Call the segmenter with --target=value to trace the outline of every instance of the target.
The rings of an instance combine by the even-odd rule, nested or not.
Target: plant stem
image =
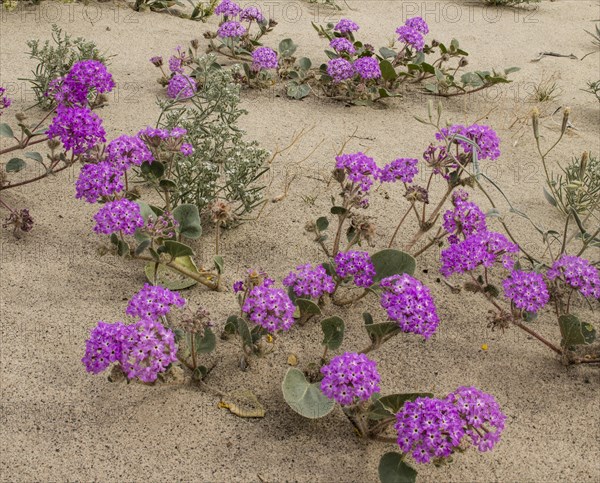
[[[220,275],[204,271],[197,273],[195,273],[180,265],[172,261],[168,262],[162,264],[177,271],[183,275],[197,281],[198,282],[213,290],[218,290]],[[131,253],[132,258],[145,261],[155,262],[154,258],[148,256],[138,255]]]
[[[388,248],[391,248],[400,228],[408,215],[411,211],[414,206],[414,202],[411,202],[411,204],[409,208],[406,212],[401,219],[394,232],[392,236],[388,245]]]

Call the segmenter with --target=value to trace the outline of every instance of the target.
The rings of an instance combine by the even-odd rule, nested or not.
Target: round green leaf
[[[214,333],[210,328],[206,328],[203,337],[199,334],[195,334],[195,345],[196,353],[200,354],[209,353],[215,349],[216,345],[216,338]]]
[[[19,158],[11,158],[5,166],[6,172],[15,172],[15,173],[20,171],[26,167],[26,163],[23,159]]]
[[[299,308],[302,315],[320,315],[322,312],[318,305],[311,300],[302,298],[296,298],[295,303]]]
[[[0,126],[0,137],[6,137],[11,138],[15,135],[14,134],[11,127],[7,124],[5,123],[1,123]]]
[[[173,211],[173,217],[178,221],[179,225],[177,228],[178,233],[187,238],[192,239],[198,239],[202,234],[202,230],[200,217],[198,207],[192,204],[183,204],[176,207]]]
[[[166,252],[170,254],[172,257],[176,258],[195,255],[192,248],[182,243],[176,241],[170,240],[165,240],[164,245]]]
[[[332,316],[321,321],[322,331],[323,329],[324,337],[322,344],[326,346],[328,349],[333,350],[337,349],[341,346],[344,337],[345,325],[343,319],[337,316]]]
[[[380,460],[378,470],[381,483],[416,483],[417,472],[410,466],[404,462],[401,454],[394,452],[385,453]]]
[[[156,279],[157,283],[171,290],[180,290],[191,287],[197,283],[196,280],[183,276],[178,272],[168,267],[163,264],[159,264],[157,271],[157,275]],[[179,265],[192,272],[198,272],[197,268],[190,256],[175,259],[175,262]],[[148,262],[145,267],[145,273],[147,278],[150,283],[154,283],[154,278],[155,262]]]
[[[561,342],[563,347],[568,347],[578,345],[584,345],[591,344],[596,338],[596,330],[590,323],[581,322],[577,316],[570,314],[559,316],[559,324],[563,338]]]
[[[323,417],[330,413],[333,409],[335,405],[334,401],[327,398],[321,391],[318,383],[309,383],[306,379],[305,375],[299,370],[295,368],[289,368],[286,374],[282,384],[284,399],[291,409],[306,418],[315,419]]]
[[[382,279],[393,275],[406,273],[410,275],[414,273],[416,266],[416,261],[412,256],[404,252],[392,249],[385,249],[376,253],[371,257],[375,270],[376,274],[374,278],[374,282],[380,282]]]

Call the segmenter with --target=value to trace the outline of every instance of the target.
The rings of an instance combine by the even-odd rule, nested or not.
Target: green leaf
[[[391,63],[387,60],[382,60],[379,64],[382,76],[386,81],[392,81],[396,79],[397,78],[397,74],[394,68]]]
[[[294,54],[297,49],[297,45],[294,43],[292,39],[288,38],[286,38],[281,41],[278,48],[279,52],[282,57],[290,57]]]
[[[136,256],[142,254],[146,249],[150,247],[151,243],[151,239],[148,238],[148,239],[141,240],[135,250],[135,254]]]
[[[0,137],[6,137],[10,138],[14,137],[14,134],[12,129],[9,125],[5,123],[1,123],[0,126]]]
[[[380,282],[382,279],[393,275],[406,273],[412,275],[416,267],[416,260],[410,255],[401,251],[390,249],[385,249],[372,255],[371,259],[375,268],[376,274],[374,278],[374,282]]]
[[[596,330],[590,323],[581,322],[577,316],[569,314],[559,316],[559,324],[563,338],[560,344],[564,347],[568,347],[578,345],[587,345],[592,343],[596,338]]]
[[[347,209],[340,206],[333,206],[330,211],[332,215],[344,215],[346,214],[348,210]]]
[[[15,172],[15,173],[20,171],[26,167],[26,163],[23,159],[19,158],[11,158],[7,163],[5,167],[7,173],[8,172]]]
[[[157,179],[161,178],[164,174],[165,168],[164,164],[156,160],[151,163],[146,162],[142,163],[140,168],[143,175],[153,177]]]
[[[317,229],[321,232],[326,231],[329,225],[329,221],[328,221],[327,217],[321,217],[316,220],[316,225]]]
[[[221,274],[224,272],[224,260],[222,256],[215,256],[213,259],[216,268],[218,273]]]
[[[43,158],[41,154],[38,152],[29,152],[24,154],[25,157],[33,160],[37,162],[42,163],[43,162]]]
[[[553,206],[555,207],[557,206],[557,202],[555,198],[547,191],[545,187],[543,189],[544,196],[549,203]]]
[[[159,264],[157,271],[157,283],[171,290],[180,290],[188,288],[196,284],[198,282],[191,278],[185,276],[163,264]],[[193,273],[198,273],[198,270],[192,258],[188,256],[175,259],[173,262]],[[148,262],[145,267],[145,273],[147,278],[150,283],[154,283],[154,278],[155,262]],[[155,251],[151,249],[149,254],[158,257]]]
[[[393,322],[374,323],[373,319],[370,313],[366,312],[362,314],[365,322],[365,328],[371,340],[374,341],[379,340],[385,336],[388,335],[400,332],[399,327],[397,323]]]
[[[293,99],[300,100],[309,95],[311,90],[310,86],[307,84],[299,84],[295,82],[291,82],[287,87],[287,96]]]
[[[179,225],[177,228],[178,233],[189,239],[198,239],[202,234],[201,222],[199,212],[197,205],[191,204],[182,204],[173,209],[173,217],[178,221]]]
[[[413,401],[420,397],[434,397],[433,393],[407,393],[405,394],[394,394],[380,397],[373,402],[369,410],[369,419],[376,420],[384,419],[394,417],[402,408],[407,401]]]
[[[416,483],[417,471],[403,461],[403,457],[401,454],[394,452],[388,452],[381,457],[378,468],[379,478],[381,483]]]
[[[380,53],[383,58],[387,59],[396,57],[397,54],[396,51],[386,47],[381,47],[379,50]]]
[[[251,333],[247,323],[244,319],[240,317],[236,317],[236,331],[241,338],[244,346],[250,347],[253,345],[253,341]]]
[[[321,392],[319,383],[309,383],[306,379],[305,375],[299,370],[295,368],[289,368],[282,383],[282,388],[284,399],[291,409],[306,418],[315,419],[323,417],[330,413],[333,409],[335,405],[334,401],[329,399]]]
[[[306,57],[303,57],[298,60],[298,65],[302,70],[307,71],[311,68],[312,64],[312,63],[310,59]]]
[[[321,315],[321,310],[318,305],[311,300],[302,298],[297,298],[295,302],[299,309],[302,315]]]
[[[173,192],[177,190],[177,183],[172,180],[168,179],[161,179],[159,183],[159,187],[163,190],[166,191]]]
[[[192,248],[182,243],[176,241],[170,240],[165,240],[164,245],[166,252],[170,254],[174,258],[176,258],[195,255]]]
[[[343,319],[337,316],[333,316],[322,320],[321,324],[324,335],[324,338],[322,344],[331,350],[337,349],[341,346],[344,337],[345,325]]]
[[[210,328],[206,328],[203,337],[199,334],[195,334],[195,345],[196,353],[200,354],[204,354],[212,352],[216,346],[216,338],[214,333]]]
[[[120,256],[124,256],[130,253],[129,243],[125,242],[126,241],[119,240],[117,244],[117,249],[119,257]]]

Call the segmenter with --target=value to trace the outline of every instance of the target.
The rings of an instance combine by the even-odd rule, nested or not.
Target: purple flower
[[[429,33],[429,28],[427,24],[422,17],[413,17],[406,20],[405,25],[425,35]]]
[[[422,51],[425,45],[425,41],[423,35],[418,31],[416,29],[406,25],[396,28],[396,32],[398,35],[398,40],[409,46],[413,47],[417,51]]]
[[[336,271],[337,275],[342,279],[352,276],[354,279],[354,284],[358,287],[370,287],[373,283],[373,278],[376,274],[374,266],[368,253],[359,251],[339,252],[335,257]]]
[[[463,441],[464,436],[468,435],[481,452],[491,449],[498,440],[504,428],[505,416],[501,411],[498,404],[492,396],[474,388],[461,387],[443,399],[423,397],[407,402],[397,414],[395,428],[398,434],[397,442],[402,453],[410,453],[417,463],[427,463],[431,460],[450,457]]]
[[[138,204],[126,199],[122,199],[106,203],[98,212],[94,217],[95,223],[94,232],[109,235],[115,232],[122,231],[124,234],[131,235],[135,234],[136,229],[144,226],[144,222],[140,212],[140,208]]]
[[[447,238],[451,244],[458,243],[460,240],[458,235],[468,236],[487,231],[486,220],[486,216],[475,203],[468,201],[468,193],[462,190],[456,190],[452,196],[453,210],[447,210],[444,214],[443,228],[451,235]]]
[[[100,198],[110,196],[121,191],[124,187],[121,179],[122,171],[114,166],[113,164],[107,161],[103,161],[97,164],[85,164],[80,171],[76,184],[76,199],[84,198],[89,203],[96,203]]]
[[[106,160],[122,171],[123,173],[133,165],[139,166],[145,162],[151,163],[154,159],[153,155],[144,142],[140,137],[136,136],[121,135],[110,142],[106,148]]]
[[[324,377],[321,382],[321,389],[324,395],[330,399],[334,400],[341,405],[347,406],[359,401],[367,401],[372,395],[380,390],[378,385],[381,379],[377,369],[375,361],[371,360],[364,354],[351,353],[347,352],[345,354],[335,357],[326,365],[321,368],[321,372]]]
[[[503,281],[503,286],[506,297],[511,300],[515,307],[526,311],[532,313],[536,312],[545,306],[549,299],[549,294],[542,275],[536,272],[514,271]]]
[[[241,10],[240,6],[230,0],[223,0],[214,10],[215,15],[222,15],[228,17],[233,17],[237,15]]]
[[[149,59],[152,64],[157,67],[159,67],[163,65],[163,60],[162,56],[154,56]]]
[[[335,30],[341,33],[348,33],[359,30],[359,26],[355,23],[352,21],[348,19],[340,19],[340,21],[335,25],[334,30]]]
[[[90,331],[90,336],[86,342],[86,348],[85,355],[82,359],[82,363],[85,365],[87,372],[97,374],[105,370],[113,363],[121,360],[123,348],[123,341],[127,338],[128,328],[122,322],[118,322],[111,324],[100,321],[95,328]]]
[[[262,13],[259,8],[252,6],[244,8],[241,12],[240,16],[240,20],[255,21],[259,23],[264,21],[264,17]]]
[[[188,143],[183,143],[181,146],[180,150],[183,155],[185,156],[189,156],[193,154],[194,153],[194,149],[192,145]]]
[[[346,175],[350,181],[359,185],[362,192],[367,193],[370,189],[374,182],[375,177],[378,176],[379,170],[374,160],[361,152],[345,154],[336,157],[336,169],[340,170],[344,170]]]
[[[187,99],[194,96],[197,88],[196,81],[190,76],[183,74],[177,74],[170,79],[167,88],[167,96],[172,99]]]
[[[236,294],[243,291],[244,289],[244,282],[243,280],[239,280],[235,282],[234,281],[233,288],[235,294],[236,292]]]
[[[290,329],[294,322],[293,314],[295,309],[291,300],[284,290],[273,287],[273,281],[269,279],[265,279],[262,284],[251,289],[246,299],[242,309],[250,321],[262,327],[271,333],[281,330],[286,331]]]
[[[444,276],[448,277],[454,273],[462,273],[476,269],[480,265],[489,268],[493,266],[496,262],[501,261],[506,268],[511,269],[514,263],[509,254],[517,253],[519,249],[518,245],[511,243],[504,235],[494,232],[485,231],[480,233],[474,234],[442,251],[441,256],[442,268],[441,266],[440,271]]]
[[[500,150],[499,148],[500,140],[495,131],[487,126],[475,124],[468,127],[461,125],[453,125],[448,128],[442,128],[439,133],[436,133],[436,138],[440,141],[451,141],[461,146],[465,153],[472,153],[473,149],[473,145],[459,139],[455,139],[456,135],[465,137],[477,145],[478,149],[477,155],[480,160],[486,159],[495,160],[500,156]]]
[[[553,263],[552,268],[548,270],[547,275],[550,280],[558,278],[568,285],[580,291],[586,297],[600,298],[600,272],[588,260],[574,256],[564,254],[557,260]]]
[[[158,322],[147,319],[143,319],[132,325],[128,326],[127,336],[122,345],[122,353],[120,361],[123,371],[129,379],[137,378],[146,383],[155,381],[159,373],[165,371],[170,364],[177,361],[175,339],[174,333]]]
[[[294,292],[297,297],[305,297],[317,299],[325,293],[330,293],[334,292],[335,284],[332,277],[327,274],[325,268],[321,265],[314,268],[309,264],[296,267],[297,273],[291,271],[288,276],[283,279],[283,286],[292,287]]]
[[[85,153],[101,142],[105,142],[105,132],[103,128],[101,119],[89,109],[84,107],[67,107],[60,105],[57,110],[56,114],[46,132],[50,139],[57,137],[60,139],[66,151],[72,150],[73,154],[78,155]]]
[[[418,172],[418,160],[411,158],[399,158],[386,165],[380,169],[377,178],[381,182],[395,182],[399,180],[405,183],[411,183]]]
[[[142,289],[132,297],[127,306],[126,313],[132,317],[157,321],[163,316],[170,312],[172,306],[183,307],[186,303],[184,298],[179,294],[161,286],[154,286],[146,283]]]
[[[383,290],[380,300],[380,304],[387,312],[389,319],[396,322],[403,332],[408,332],[421,335],[428,340],[435,332],[439,323],[439,319],[434,302],[429,289],[418,280],[407,274],[402,274],[384,278],[380,284]]]
[[[237,38],[241,37],[245,35],[247,31],[245,27],[238,22],[234,21],[225,22],[218,28],[217,35],[222,38]]]
[[[406,454],[410,453],[416,463],[428,463],[431,459],[444,458],[451,456],[453,452],[459,445],[465,434],[464,423],[457,408],[446,400],[426,397],[422,397],[406,402],[396,416],[396,423],[394,427],[398,435],[397,441],[401,451]]]
[[[502,412],[499,405],[493,396],[483,392],[474,387],[459,387],[456,391],[450,394],[446,399],[454,405],[458,411],[465,424],[466,434],[470,436],[473,443],[481,453],[490,450],[499,441],[501,433],[504,429],[506,417]]]
[[[169,69],[172,72],[178,74],[182,74],[183,72],[182,63],[183,65],[183,59],[179,57],[173,56],[171,56],[168,61]]]
[[[3,95],[6,91],[6,89],[1,87],[0,87],[0,115],[2,115],[2,110],[3,110],[9,107],[12,103],[11,99]]]
[[[361,78],[366,80],[371,79],[376,79],[381,77],[381,72],[378,60],[372,57],[360,57],[354,61],[353,65],[356,71],[360,76]]]
[[[87,105],[88,101],[88,95],[92,90],[98,93],[103,93],[110,92],[115,86],[112,76],[107,70],[103,63],[95,60],[84,60],[74,64],[66,75],[62,78],[54,79],[49,85],[49,90],[47,94],[53,97],[61,105],[79,106],[82,107]]]
[[[331,40],[329,46],[338,53],[344,52],[352,55],[356,53],[356,49],[351,41],[345,38],[341,37],[336,37]]]
[[[276,69],[278,66],[278,62],[277,53],[269,47],[260,47],[252,52],[252,70],[259,71],[265,69]]]
[[[348,60],[341,58],[335,58],[328,61],[327,66],[327,74],[333,79],[334,83],[339,83],[345,80],[352,78],[356,73],[354,66]]]

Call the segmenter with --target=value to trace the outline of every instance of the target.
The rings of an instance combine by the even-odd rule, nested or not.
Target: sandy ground
[[[299,353],[301,365],[319,357],[320,329],[311,324],[279,339],[274,353],[259,361],[245,374],[236,368],[237,345],[232,341],[220,345],[210,383],[225,391],[251,387],[268,410],[264,420],[242,420],[217,407],[216,397],[191,388],[111,385],[104,377],[87,375],[80,362],[87,333],[97,320],[121,320],[127,300],[145,283],[141,265],[95,254],[101,240],[91,231],[95,207],[74,199],[74,171],[8,193],[9,203],[29,207],[36,221],[35,230],[20,240],[1,230],[0,340],[0,476],[2,481],[235,481],[376,482],[379,457],[394,446],[357,440],[339,408],[326,418],[310,422],[291,412],[283,401],[280,388],[288,352]],[[487,308],[475,294],[453,295],[437,282],[437,253],[420,258],[417,275],[432,288],[442,320],[438,335],[426,343],[415,337],[399,337],[376,353],[385,393],[427,391],[443,395],[461,385],[474,385],[496,396],[509,419],[501,442],[491,454],[469,451],[447,467],[420,466],[420,481],[468,481],[571,482],[600,481],[600,381],[596,367],[563,367],[549,350],[513,329],[503,334],[486,329]],[[600,152],[598,102],[581,90],[587,81],[599,78],[599,53],[582,61],[548,57],[537,63],[528,62],[543,50],[581,56],[593,49],[585,32],[600,15],[600,2],[588,0],[544,2],[537,12],[485,9],[460,0],[456,2],[351,1],[342,14],[360,23],[362,38],[382,46],[408,15],[423,14],[432,29],[431,38],[459,38],[474,68],[520,66],[514,84],[445,103],[447,116],[456,121],[481,120],[493,126],[503,138],[501,159],[484,166],[516,203],[547,228],[561,226],[561,217],[548,207],[541,194],[543,174],[533,148],[529,129],[510,125],[533,106],[527,98],[535,82],[555,74],[562,89],[561,97],[541,107],[547,112],[570,105],[575,128],[554,153],[551,162],[564,161],[586,149]],[[414,93],[386,108],[351,108],[313,98],[296,103],[265,92],[243,94],[249,113],[241,122],[250,135],[270,150],[286,144],[296,130],[314,128],[297,146],[275,161],[271,196],[281,195],[285,171],[323,140],[282,203],[269,205],[261,219],[223,235],[229,282],[250,266],[261,266],[278,279],[297,264],[322,260],[303,227],[308,219],[327,212],[329,195],[309,174],[331,169],[334,152],[357,129],[347,150],[367,150],[381,164],[402,156],[419,156],[432,138],[432,130],[413,121],[412,115],[425,115],[424,98]],[[149,56],[169,53],[175,46],[201,36],[208,26],[154,13],[137,14],[113,4],[65,5],[45,2],[33,13],[2,14],[0,25],[0,82],[12,88],[15,112],[32,102],[26,83],[19,81],[33,66],[24,53],[26,39],[49,37],[51,23],[57,23],[70,33],[95,40],[101,48],[117,55],[109,68],[119,84],[114,97],[102,115],[110,137],[133,132],[156,121],[155,97],[162,94]],[[265,44],[275,47],[282,38],[291,37],[300,45],[300,52],[321,60],[323,44],[309,24],[338,17],[299,1],[266,2],[279,25]],[[391,202],[379,191],[370,209],[378,226],[380,248],[389,236],[402,208],[399,190],[390,189]],[[192,304],[206,304],[220,325],[235,308],[233,295],[195,288],[185,293]],[[365,301],[342,313],[349,329],[344,349],[357,350],[366,343],[360,314],[365,310],[377,311],[376,301]],[[524,221],[510,219],[519,238],[539,254],[542,243]],[[555,341],[560,337],[550,317],[541,317],[536,327]],[[556,136],[561,115],[543,120],[550,140]],[[210,238],[195,247],[210,255]],[[317,196],[313,205],[302,201],[303,195]]]

